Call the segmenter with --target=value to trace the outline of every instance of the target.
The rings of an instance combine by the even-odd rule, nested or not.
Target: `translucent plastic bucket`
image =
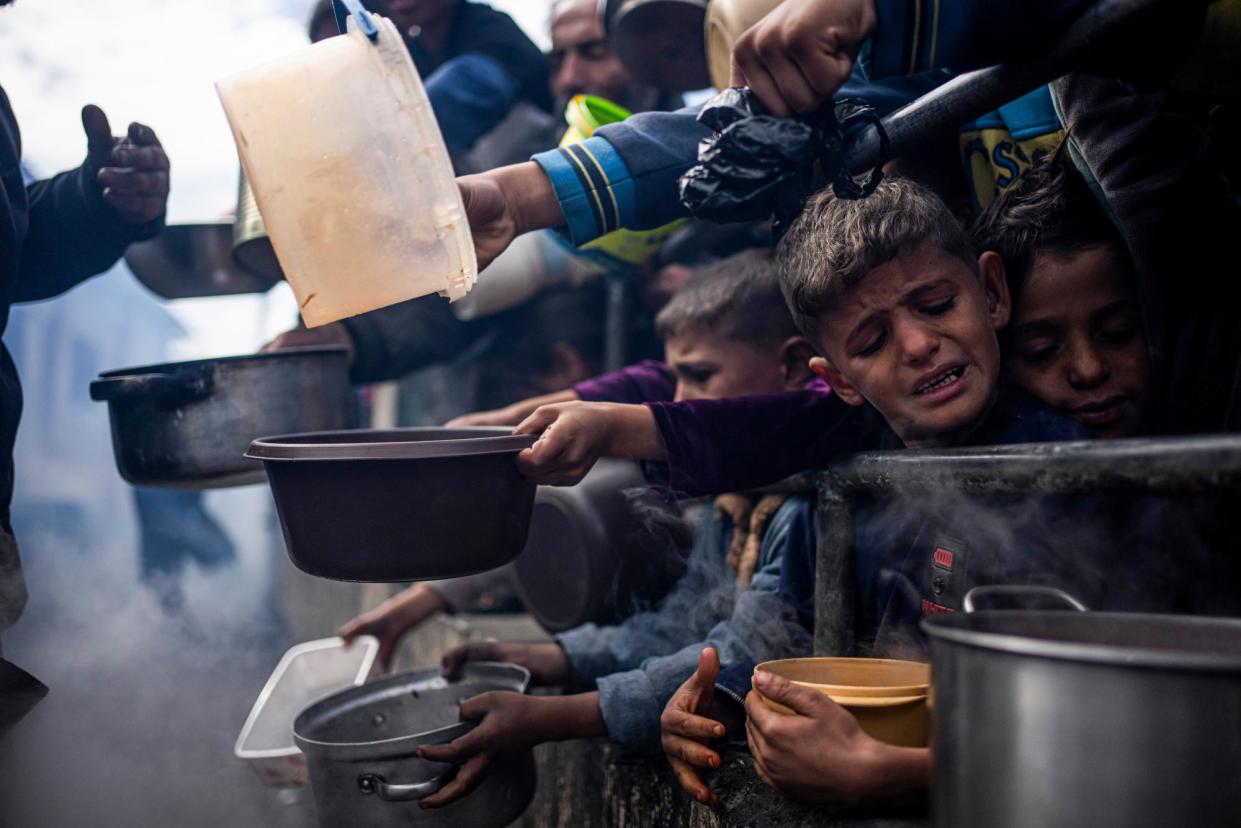
[[[217,82],[217,88],[235,137],[242,165],[283,271],[293,289],[306,324],[312,327],[435,292],[454,300],[466,294],[476,279],[477,265],[463,207],[450,162],[427,96],[406,48],[391,21],[372,14],[379,33],[373,42],[360,29],[308,46],[285,57]]]

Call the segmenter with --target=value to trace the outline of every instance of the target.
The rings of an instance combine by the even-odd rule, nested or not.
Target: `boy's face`
[[[782,361],[782,353],[786,346],[775,344],[764,346],[729,337],[713,328],[689,326],[665,340],[665,359],[676,377],[675,400],[713,399],[784,392],[791,384],[804,382],[808,372],[789,372]],[[801,360],[804,365],[809,355],[809,345]]]
[[[996,253],[985,253],[979,260],[979,271],[927,240],[913,250],[868,272],[862,282],[844,293],[819,319],[820,341],[826,360],[813,363],[841,398],[851,405],[872,404],[907,446],[950,443],[970,432],[987,412],[997,392],[1001,355],[995,332],[1007,323],[1010,307],[1002,266]]]
[[[1128,269],[1109,247],[1103,246],[1072,254],[1038,255],[1014,313],[1009,339],[1009,360],[1015,380],[1030,393],[1105,438],[1132,436],[1143,431],[1144,412],[1150,398],[1150,365],[1136,297]]]

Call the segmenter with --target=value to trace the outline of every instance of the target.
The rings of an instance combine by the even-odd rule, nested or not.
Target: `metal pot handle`
[[[1029,585],[990,585],[975,587],[969,590],[964,597],[963,606],[965,613],[974,613],[977,599],[1002,595],[1020,597],[1043,597],[1058,600],[1074,610],[1083,612],[1088,611],[1086,606],[1080,601],[1064,591],[1053,587]]]
[[[424,782],[408,784],[389,784],[382,776],[367,773],[359,776],[357,785],[363,794],[374,794],[387,802],[401,802],[416,801],[435,793],[443,787],[457,768],[453,767]]]
[[[183,405],[206,397],[212,393],[213,379],[209,373],[189,371],[175,371],[170,373],[137,374],[99,379],[90,384],[90,397],[96,401],[108,401],[139,397],[147,397],[165,405],[174,406]]]

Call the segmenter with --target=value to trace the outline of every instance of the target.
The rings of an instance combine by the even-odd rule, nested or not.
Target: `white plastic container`
[[[347,650],[340,638],[321,639],[296,645],[285,653],[257,698],[236,741],[234,752],[237,757],[250,762],[261,779],[270,786],[284,788],[307,785],[307,770],[304,756],[294,742],[292,724],[297,715],[311,704],[340,690],[363,684],[373,672],[379,647],[378,640],[371,636],[359,636]]]
[[[407,50],[391,21],[371,14],[379,33],[374,43],[352,23],[350,33],[306,47],[286,57],[219,81],[217,88],[236,141],[240,158],[282,269],[295,294],[306,325],[315,326],[435,292],[454,300],[465,295],[476,280],[477,266],[466,217],[449,158],[424,89]]]

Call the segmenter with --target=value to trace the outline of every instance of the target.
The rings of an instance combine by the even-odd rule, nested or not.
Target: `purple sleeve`
[[[863,450],[874,442],[857,409],[850,407],[830,392],[827,385],[818,380],[795,392],[728,399],[649,403],[666,448],[667,486],[674,494],[691,497],[745,490],[771,484],[791,475],[824,465],[834,454]]]
[[[586,380],[573,386],[580,399],[590,402],[612,402],[634,404],[649,402],[671,401],[675,393],[675,382],[666,364],[655,360],[645,360],[636,364]]]

